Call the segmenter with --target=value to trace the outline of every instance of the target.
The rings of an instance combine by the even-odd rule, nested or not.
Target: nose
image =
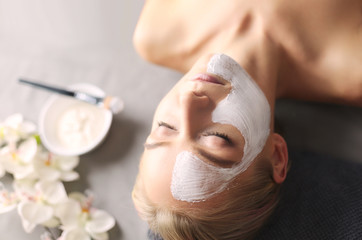
[[[210,100],[208,96],[201,92],[191,91],[190,91],[180,95],[180,105],[188,109],[194,109],[192,108],[199,109],[200,109],[208,107],[209,103]]]
[[[193,137],[197,131],[205,121],[211,108],[210,109],[211,104],[210,100],[208,96],[200,92],[190,91],[191,92],[184,93],[180,95],[180,102],[179,102],[181,110],[181,118],[180,120],[182,131],[187,137]]]

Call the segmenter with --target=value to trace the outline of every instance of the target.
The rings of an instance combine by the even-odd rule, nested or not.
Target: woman
[[[284,181],[287,168],[287,153],[285,141],[273,131],[273,120],[274,102],[276,98],[287,97],[308,100],[350,104],[362,107],[362,29],[361,2],[357,0],[331,2],[325,1],[256,1],[234,0],[229,1],[209,0],[190,1],[186,0],[173,1],[149,0],[145,5],[135,32],[135,46],[142,56],[152,62],[184,72],[188,71],[201,56],[208,56],[197,63],[162,101],[156,113],[152,132],[145,145],[145,151],[141,159],[140,170],[134,193],[135,204],[141,215],[149,221],[151,229],[167,239],[249,239],[268,217],[276,203],[278,189],[278,185]],[[240,167],[243,160],[238,160],[237,156],[244,156],[245,149],[218,152],[219,155],[230,154],[226,162],[219,159],[202,159],[223,168],[231,168],[233,178],[224,178],[215,173],[210,176],[217,180],[203,188],[197,185],[196,190],[188,186],[185,192],[172,188],[174,179],[182,179],[186,182],[188,174],[173,174],[181,159],[200,161],[205,155],[191,151],[196,148],[190,142],[198,140],[212,148],[212,143],[221,141],[222,146],[228,145],[228,138],[223,134],[201,134],[205,126],[199,123],[215,125],[213,114],[225,98],[210,90],[205,90],[187,95],[186,83],[195,81],[195,73],[208,75],[207,68],[212,52],[222,52],[234,59],[255,81],[266,97],[270,108],[270,125],[269,134],[261,152],[252,160],[247,168]],[[248,139],[239,128],[230,128],[228,133],[238,140],[239,145],[244,146]],[[176,116],[166,117],[167,121],[158,119],[159,114],[176,112]],[[221,83],[225,80],[213,72]],[[164,141],[164,136],[172,138],[171,145],[169,139]],[[231,94],[219,89],[218,93]],[[201,197],[196,195],[197,191],[202,191]],[[183,93],[184,99],[177,99]],[[204,97],[204,103],[198,97]],[[195,131],[187,130],[187,126]],[[157,144],[165,142],[169,144]]]
[[[162,100],[155,113],[152,130],[145,144],[145,150],[141,160],[139,173],[133,194],[135,205],[142,217],[147,220],[152,230],[166,239],[250,239],[271,214],[277,202],[279,185],[283,182],[286,176],[288,161],[287,147],[284,139],[273,131],[273,111],[276,86],[274,81],[254,82],[238,63],[225,54],[215,54],[202,57]]]

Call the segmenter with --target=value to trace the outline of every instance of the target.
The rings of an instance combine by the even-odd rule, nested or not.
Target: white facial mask
[[[227,169],[214,166],[206,163],[190,152],[185,151],[178,154],[174,168],[173,173],[171,187],[171,191],[174,198],[178,200],[190,202],[195,202],[206,199],[223,190],[226,186],[229,179],[227,175],[228,173]]]
[[[217,75],[230,82],[232,87],[229,95],[218,104],[213,112],[212,117],[213,122],[224,124],[229,124],[237,128],[243,136],[245,141],[244,152],[241,162],[231,168],[226,168],[216,167],[205,162],[192,153],[188,152],[181,152],[177,157],[173,172],[171,187],[171,193],[175,199],[190,202],[194,202],[203,201],[224,190],[233,178],[247,169],[264,147],[270,131],[270,106],[263,92],[241,66],[231,58],[223,54],[215,54],[210,60],[207,67],[207,72]]]

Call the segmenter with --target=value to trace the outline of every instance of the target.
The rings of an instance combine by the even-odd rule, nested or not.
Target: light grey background
[[[142,0],[0,0],[0,120],[14,113],[20,112],[29,120],[36,122],[43,104],[51,94],[19,84],[16,79],[21,76],[62,86],[80,82],[92,83],[102,88],[107,94],[121,97],[125,103],[125,110],[120,114],[115,116],[110,132],[104,143],[92,152],[82,156],[77,171],[81,174],[78,181],[66,184],[67,191],[91,189],[96,197],[95,206],[112,214],[117,221],[117,225],[110,233],[110,240],[146,240],[147,225],[138,218],[131,199],[131,192],[138,168],[138,161],[143,149],[143,143],[149,131],[153,112],[162,96],[169,90],[181,75],[175,72],[147,63],[136,54],[132,44],[132,35],[143,4]],[[283,100],[278,102],[276,115],[284,129],[284,135],[291,149],[305,149],[356,161],[362,161],[362,109],[322,104],[317,104]],[[22,228],[19,216],[14,211],[0,216],[0,240],[40,239],[43,229],[37,228],[32,234],[26,234]],[[8,175],[0,180],[8,185],[12,178]]]

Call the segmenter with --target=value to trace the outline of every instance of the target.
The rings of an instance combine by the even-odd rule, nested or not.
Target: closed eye
[[[177,131],[177,129],[173,126],[165,122],[161,121],[158,122],[158,127],[165,127],[172,130]]]
[[[220,138],[224,140],[229,144],[232,144],[232,142],[228,135],[224,133],[216,132],[207,132],[202,135],[204,136],[215,136]]]

